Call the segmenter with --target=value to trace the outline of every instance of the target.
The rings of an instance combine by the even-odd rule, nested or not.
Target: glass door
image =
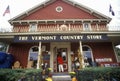
[[[64,71],[62,72],[68,72],[68,52],[67,48],[54,48],[54,72],[60,72],[59,69],[59,64],[58,60],[59,54],[62,58],[63,62],[62,66],[63,64],[63,69]]]

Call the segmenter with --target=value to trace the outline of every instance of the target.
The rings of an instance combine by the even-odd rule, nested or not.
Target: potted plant
[[[73,70],[73,72],[69,72],[69,73],[71,77],[72,78],[76,76],[76,74]]]
[[[76,77],[76,73],[75,72],[71,72],[69,73],[72,79],[72,81],[77,81]]]
[[[47,68],[45,72],[48,76],[49,75],[52,69],[53,68]]]

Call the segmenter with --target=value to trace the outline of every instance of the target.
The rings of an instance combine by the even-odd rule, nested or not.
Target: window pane
[[[38,52],[38,47],[34,47],[33,49],[32,47],[32,52]]]
[[[35,60],[39,59],[38,58],[38,53],[30,53],[30,59]]]
[[[90,24],[88,23],[84,23],[83,26],[84,30],[90,30]]]
[[[30,29],[28,29],[32,32],[36,31],[37,29],[37,24],[30,24]]]
[[[84,48],[83,46],[83,51],[91,51],[91,49],[85,46]]]

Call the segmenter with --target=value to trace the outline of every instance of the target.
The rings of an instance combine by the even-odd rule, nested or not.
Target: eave
[[[48,20],[22,20],[12,21],[9,23],[14,24],[16,24],[29,23],[27,24],[32,23],[46,24],[50,24],[63,23],[63,24],[70,23],[78,23],[91,22],[89,23],[96,22],[100,22],[109,23],[109,20],[107,19],[52,19]]]
[[[44,2],[40,4],[39,4],[36,6],[30,9],[15,17],[9,20],[10,25],[11,24],[16,21],[16,22],[21,21],[22,21],[22,18],[23,18],[29,15],[38,10],[43,8],[48,5],[49,5],[57,0],[48,0]],[[97,18],[101,20],[106,19],[107,22],[110,22],[111,20],[111,18],[107,16],[106,16],[103,14],[96,11],[92,9],[82,5],[82,4],[69,0],[61,0],[63,1],[78,8],[84,10],[84,11],[97,17],[99,17]],[[45,22],[50,20],[36,20],[39,21],[45,21]],[[37,21],[35,20],[29,20],[31,21]],[[23,20],[24,21],[29,21],[27,20]],[[54,19],[53,18],[53,20],[54,20]],[[63,18],[63,20],[64,20],[64,19]],[[84,20],[84,19],[83,18],[83,20]]]

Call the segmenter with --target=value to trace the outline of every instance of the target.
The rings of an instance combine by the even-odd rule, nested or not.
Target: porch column
[[[82,48],[82,43],[83,42],[79,41],[79,52],[78,56],[79,56],[80,67],[81,69],[85,67],[84,64],[84,58]]]
[[[9,50],[9,46],[11,45],[7,45],[6,53],[7,52],[8,54]]]
[[[37,67],[37,69],[40,69],[40,66],[41,62],[40,64],[41,60],[41,42],[39,42],[39,46],[38,50],[39,48],[38,54]]]

